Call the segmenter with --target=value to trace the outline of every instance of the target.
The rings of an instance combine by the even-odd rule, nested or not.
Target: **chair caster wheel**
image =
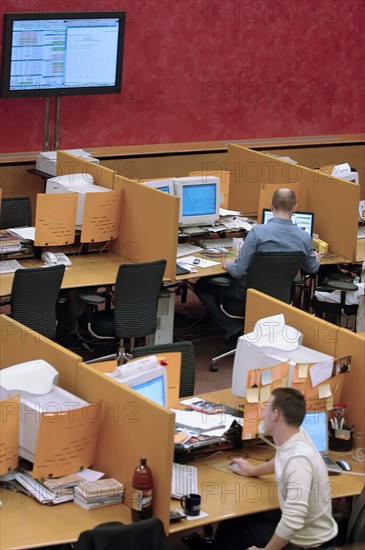
[[[210,371],[212,372],[216,372],[218,371],[218,367],[215,363],[211,363],[210,367],[209,368]]]

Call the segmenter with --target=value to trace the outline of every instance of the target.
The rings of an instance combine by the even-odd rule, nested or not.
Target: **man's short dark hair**
[[[277,388],[272,391],[274,398],[271,404],[271,409],[273,410],[278,409],[282,414],[286,423],[292,426],[298,427],[302,424],[306,411],[306,403],[303,394],[299,391],[293,388]]]
[[[294,208],[297,202],[296,197],[294,191],[288,188],[280,188],[275,191],[272,198],[272,206],[275,210],[280,211],[291,212]]]

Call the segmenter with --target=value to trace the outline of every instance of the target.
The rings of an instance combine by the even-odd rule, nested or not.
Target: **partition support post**
[[[57,95],[56,100],[55,123],[54,134],[54,150],[57,151],[59,147],[59,139],[60,121],[60,117],[61,97]]]
[[[46,97],[45,107],[44,124],[44,130],[43,149],[45,151],[49,151],[50,143],[50,97]]]

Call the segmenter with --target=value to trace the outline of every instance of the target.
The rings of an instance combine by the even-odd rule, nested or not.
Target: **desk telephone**
[[[55,253],[50,251],[46,251],[41,254],[41,258],[47,266],[63,264],[66,266],[70,266],[71,265],[71,261],[65,254],[61,253]]]

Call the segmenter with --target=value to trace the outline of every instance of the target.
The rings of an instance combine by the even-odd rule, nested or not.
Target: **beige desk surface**
[[[73,264],[66,269],[62,283],[62,289],[66,289],[97,286],[114,284],[119,267],[123,260],[119,257],[110,252],[99,254],[97,253],[81,255],[69,256]],[[224,271],[218,259],[219,265],[207,269],[197,267],[197,273],[179,276],[177,277],[177,281],[185,279],[220,274]],[[10,296],[14,274],[0,274],[0,296]],[[43,266],[42,260],[30,259],[22,260],[18,259],[19,263],[25,268],[39,267]]]
[[[0,550],[18,550],[72,542],[76,540],[81,532],[106,521],[120,521],[127,524],[131,521],[129,508],[123,505],[111,506],[88,512],[72,502],[54,506],[41,505],[29,497],[3,490],[0,494],[3,504],[0,510]],[[237,516],[278,508],[274,476],[264,476],[260,478],[247,478],[239,476],[225,469],[231,457],[244,453],[254,462],[270,459],[273,455],[273,449],[265,446],[255,447],[251,446],[200,459],[194,463],[198,468],[199,493],[202,497],[201,509],[210,515],[200,519],[184,520],[170,525],[170,533],[178,532]],[[333,499],[360,494],[364,483],[364,477],[344,473],[338,476],[331,476],[330,480]],[[214,401],[236,407],[244,401],[232,395],[230,388],[201,395]],[[363,466],[351,460],[354,472],[363,472]],[[171,509],[181,507],[178,500],[171,499]],[[334,458],[341,455],[333,454]]]
[[[245,445],[240,449],[233,450],[200,459],[192,464],[198,467],[198,476],[199,492],[202,498],[201,510],[209,514],[206,518],[191,520],[184,519],[170,526],[170,533],[173,533],[230,518],[278,508],[277,491],[274,475],[257,478],[248,478],[240,476],[226,469],[231,458],[237,456],[250,459],[253,464],[260,464],[264,460],[270,460],[274,455],[274,450],[267,445],[251,446]],[[364,484],[364,476],[344,472],[339,475],[329,477],[332,499],[360,494]],[[217,403],[224,403],[237,409],[245,400],[232,395],[231,388],[223,390],[203,394],[199,396]],[[352,463],[353,473],[364,473],[364,467],[346,454],[346,459]],[[177,500],[171,500],[171,509],[182,508]],[[335,460],[341,457],[340,453],[330,453]]]
[[[97,253],[71,256],[72,266],[68,267],[63,278],[62,287],[64,289],[110,285],[114,284],[119,266],[123,260],[111,252],[107,252],[102,254]],[[221,263],[224,258],[220,257],[209,257],[208,259],[218,262],[217,265],[207,268],[196,266],[197,272],[178,276],[177,281],[227,273],[222,267]],[[10,296],[14,274],[0,274],[0,297]],[[358,239],[357,244],[357,253],[356,258],[358,262],[365,260],[365,239]],[[341,263],[350,263],[350,261],[344,257],[340,256],[334,256],[321,261],[322,265]],[[18,260],[23,267],[38,267],[43,265],[42,260],[30,259]],[[201,258],[202,265],[203,265],[205,257],[199,254],[195,255]],[[229,254],[226,258],[233,259],[234,255]]]

